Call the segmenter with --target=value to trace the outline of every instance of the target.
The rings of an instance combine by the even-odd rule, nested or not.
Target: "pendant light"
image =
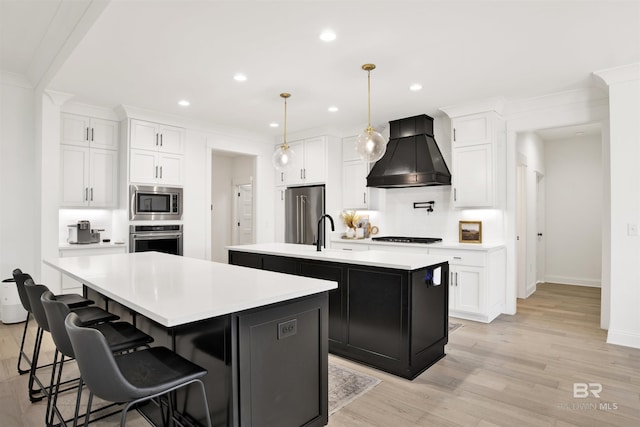
[[[377,67],[373,64],[364,64],[361,68],[368,72],[368,126],[362,134],[358,135],[355,144],[355,149],[362,159],[370,162],[374,162],[382,158],[386,150],[387,141],[383,138],[381,134],[374,130],[371,125],[370,110],[370,72]]]
[[[291,95],[288,93],[281,93],[280,97],[284,99],[284,127],[283,144],[276,148],[273,154],[272,159],[273,166],[277,169],[282,171],[286,169],[288,165],[292,163],[294,158],[295,153],[289,146],[286,141],[286,128],[287,106],[287,100]]]

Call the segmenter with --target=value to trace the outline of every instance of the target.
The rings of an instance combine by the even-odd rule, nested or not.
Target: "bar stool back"
[[[205,407],[206,425],[211,427],[211,422],[205,389],[201,379],[208,371],[164,347],[157,347],[114,356],[108,347],[105,337],[96,329],[82,327],[78,316],[72,312],[66,318],[65,325],[71,341],[81,375],[91,392],[89,398],[87,412],[90,412],[91,403],[94,394],[102,399],[113,402],[127,402],[123,408],[120,425],[125,427],[127,410],[133,405],[157,397],[194,383],[200,386]],[[88,426],[88,416],[85,420],[85,426]]]
[[[56,367],[52,373],[50,388],[52,392],[52,400],[50,404],[50,411],[47,415],[49,425],[53,425],[53,418],[56,414],[63,424],[71,420],[65,420],[57,407],[57,400],[60,390],[61,378],[65,357],[71,359],[76,358],[65,325],[65,318],[71,311],[67,305],[55,299],[55,297],[49,290],[41,295],[41,302],[47,317],[54,343],[62,355],[57,373],[57,377],[54,381]],[[114,322],[112,323],[102,323],[91,327],[101,331],[106,337],[111,352],[118,352],[130,350],[147,345],[154,339],[126,322]],[[79,377],[75,411],[72,420],[77,423],[83,384],[83,380]]]

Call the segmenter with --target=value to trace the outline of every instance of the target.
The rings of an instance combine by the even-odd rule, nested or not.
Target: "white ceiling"
[[[640,61],[640,2],[522,1],[300,1],[190,1],[96,0],[92,3],[107,5],[52,79],[47,87],[76,95],[75,101],[110,107],[125,104],[276,136],[283,130],[269,128],[271,122],[282,123],[283,109],[280,92],[291,92],[288,104],[288,133],[314,128],[356,129],[367,123],[367,74],[359,68],[368,61],[378,65],[371,75],[371,110],[373,126],[383,127],[387,121],[418,114],[437,115],[439,107],[497,96],[518,99],[595,85],[590,72]],[[67,25],[67,33],[73,30],[73,24],[60,19],[61,9],[72,0],[2,0],[1,61],[2,70],[28,75],[36,56],[41,54],[52,24]],[[319,41],[319,33],[328,27],[334,30],[338,37],[332,44]],[[231,77],[240,71],[249,77],[245,83],[235,82]],[[424,85],[421,92],[410,92],[407,87],[416,81]],[[177,100],[189,99],[191,107],[178,107]],[[326,110],[333,104],[340,109],[334,114]]]

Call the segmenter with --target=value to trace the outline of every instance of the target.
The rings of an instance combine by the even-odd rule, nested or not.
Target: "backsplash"
[[[68,225],[76,224],[80,220],[86,220],[90,221],[92,229],[105,229],[101,232],[101,239],[112,239],[113,221],[113,210],[93,209],[59,209],[59,243],[66,243],[68,235]]]

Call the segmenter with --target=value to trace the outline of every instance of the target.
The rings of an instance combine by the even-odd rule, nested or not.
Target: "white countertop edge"
[[[317,253],[315,246],[309,245],[278,243],[267,243],[265,244],[239,245],[225,247],[225,249],[235,251],[298,258],[338,263],[360,265],[401,270],[412,271],[438,264],[449,262],[449,257],[416,253],[416,254],[403,253],[379,250],[359,251],[344,251],[340,249],[323,249]]]
[[[112,241],[107,243],[99,242],[101,243],[77,244],[72,244],[67,242],[63,242],[59,244],[59,250],[74,250],[97,249],[125,248],[128,246],[124,243],[120,244],[116,244]]]
[[[388,246],[413,247],[423,249],[427,249],[431,248],[436,249],[457,249],[464,250],[489,251],[505,248],[505,243],[485,243],[481,244],[448,242],[446,241],[428,244],[414,243],[388,242],[374,241],[370,238],[362,239],[349,239],[337,237],[333,237],[330,241],[334,243],[343,243],[364,244],[374,246]]]

